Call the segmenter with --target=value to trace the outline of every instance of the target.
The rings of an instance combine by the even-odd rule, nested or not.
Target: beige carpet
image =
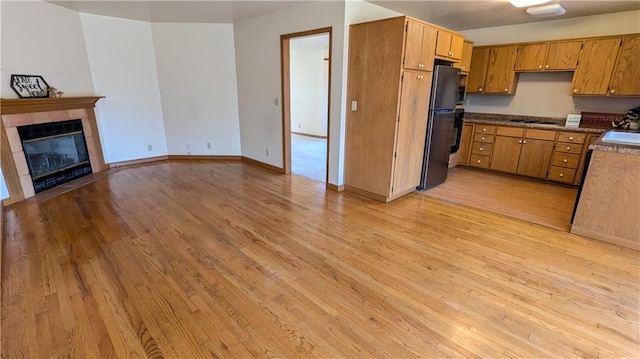
[[[326,182],[326,171],[327,139],[316,138],[292,134],[291,143],[292,167],[292,173],[298,175],[322,182]]]

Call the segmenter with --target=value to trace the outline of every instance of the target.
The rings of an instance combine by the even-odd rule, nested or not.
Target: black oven
[[[454,125],[452,137],[452,143],[450,153],[456,153],[460,146],[460,141],[462,133],[463,122],[464,118],[464,109],[456,109],[455,114]]]

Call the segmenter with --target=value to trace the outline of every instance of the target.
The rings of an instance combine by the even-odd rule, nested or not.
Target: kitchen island
[[[601,139],[604,135],[588,148],[593,151],[581,193],[579,195],[577,207],[571,231],[573,233],[630,248],[640,250],[640,146],[628,145],[605,142]]]

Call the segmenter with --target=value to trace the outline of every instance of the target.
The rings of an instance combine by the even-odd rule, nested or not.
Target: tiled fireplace
[[[76,97],[56,99],[1,99],[2,125],[2,166],[12,202],[18,202],[56,185],[88,174],[98,172],[107,168],[104,161],[94,111],[95,102],[101,97]]]

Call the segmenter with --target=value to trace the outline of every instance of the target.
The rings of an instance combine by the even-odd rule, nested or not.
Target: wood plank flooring
[[[451,203],[464,205],[563,230],[568,232],[571,227],[571,219],[573,208],[577,195],[577,188],[565,186],[513,176],[477,170],[466,167],[457,167],[450,171],[446,182],[424,192],[428,196],[440,199]]]
[[[515,357],[637,357],[640,346],[640,252],[416,194],[409,195],[386,205],[348,194],[324,190],[324,184],[300,177],[273,174],[245,163],[160,162],[122,169],[92,183],[44,202],[29,201],[9,206],[4,212],[2,278],[2,354],[3,358],[92,357],[208,358],[213,357],[313,357],[317,358],[390,357]]]

